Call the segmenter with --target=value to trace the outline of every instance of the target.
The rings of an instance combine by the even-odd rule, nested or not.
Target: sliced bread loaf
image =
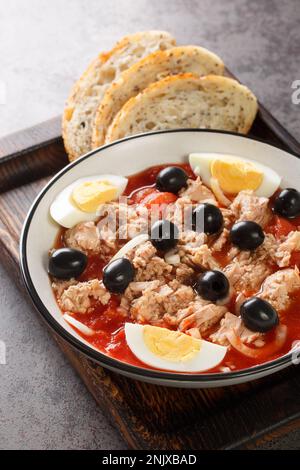
[[[110,52],[100,54],[92,63],[77,82],[74,85],[66,104],[63,115],[62,130],[65,147],[71,161],[85,153],[91,150],[92,126],[96,112],[107,88],[121,73],[140,59],[157,50],[164,50],[173,47],[176,43],[175,39],[167,32],[157,31],[147,31],[138,33],[125,37],[120,41],[116,45]]]
[[[129,135],[158,130],[181,128],[203,128],[233,131],[244,134],[249,131],[257,113],[257,100],[250,90],[235,80],[227,77],[212,75],[201,77],[189,73],[185,73],[165,78],[151,85],[135,97],[131,98],[122,108],[115,117],[106,135],[106,143],[111,142]]]
[[[188,72],[196,74],[200,76],[211,74],[223,75],[224,65],[221,59],[213,53],[203,48],[195,46],[182,46],[173,48],[163,51],[156,51],[133,65],[121,74],[118,80],[114,81],[106,91],[102,101],[97,112],[93,128],[92,147],[98,147],[104,143],[106,131],[112,122],[115,116],[126,102],[152,83],[157,81],[166,76]]]

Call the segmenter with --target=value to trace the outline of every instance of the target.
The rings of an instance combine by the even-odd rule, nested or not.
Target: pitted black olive
[[[252,297],[244,302],[240,307],[240,311],[241,317],[246,327],[252,331],[264,333],[270,330],[276,326],[279,322],[278,314],[277,313],[270,303],[264,300],[257,297]]]
[[[126,289],[128,287],[129,283],[133,281],[134,276],[135,272],[134,268],[131,262],[126,258],[120,258],[112,261],[104,268],[103,273],[103,283],[108,290],[113,293],[123,293]]]
[[[251,221],[242,221],[234,224],[230,231],[230,239],[233,244],[242,250],[253,250],[259,247],[263,243],[265,236],[263,231],[260,225],[255,222]]]
[[[192,214],[192,226],[193,230],[199,232],[203,232],[207,234],[214,234],[219,232],[223,226],[224,221],[222,213],[220,209],[216,206],[212,204],[206,203],[202,203],[197,206],[194,210]]]
[[[80,276],[85,269],[87,265],[88,259],[86,255],[82,252],[78,250],[69,248],[61,248],[54,251],[51,255],[49,259],[48,266],[48,270],[49,274],[59,279],[64,279],[66,280]]]
[[[223,299],[228,295],[230,286],[227,277],[220,271],[215,270],[211,270],[205,272],[199,276],[195,287],[197,292],[200,296],[206,300],[215,301]]]
[[[279,194],[275,199],[274,204],[274,212],[279,215],[283,217],[291,219],[300,216],[300,192],[295,189],[289,188],[282,190]]]
[[[156,187],[161,191],[170,192],[176,194],[178,194],[179,191],[187,186],[188,175],[186,173],[182,168],[174,166],[170,166],[172,167],[167,167],[160,171],[157,176],[156,183]]]
[[[179,232],[178,228],[175,224],[170,221],[163,219],[164,220],[159,220],[152,225],[151,230],[151,234],[150,238],[152,243],[157,250],[164,252],[168,251],[173,248],[177,245],[179,236]]]

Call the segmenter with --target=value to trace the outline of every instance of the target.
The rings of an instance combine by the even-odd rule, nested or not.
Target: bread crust
[[[152,83],[158,81],[165,76],[189,72],[199,75],[216,74],[221,76],[224,72],[224,62],[215,54],[202,47],[189,45],[176,47],[163,51],[156,51],[137,62],[121,74],[118,80],[114,81],[106,91],[98,109],[93,126],[92,145],[94,149],[105,142],[105,135],[115,116],[126,102],[131,98],[135,96]]]
[[[152,84],[127,102],[116,115],[106,135],[106,143],[116,140],[135,133],[148,132],[144,125],[145,117],[153,110],[153,121],[154,125],[151,130],[184,127],[214,128],[232,131],[245,134],[250,130],[258,109],[256,97],[248,88],[232,78],[215,75],[200,77],[190,73],[186,73],[167,77]],[[201,113],[196,125],[191,125],[192,119],[188,120],[182,113],[182,110],[174,105],[173,112],[178,114],[173,127],[166,124],[160,126],[159,119],[163,121],[165,110],[160,108],[161,116],[155,115],[158,106],[171,95],[178,106],[178,96],[183,92],[188,97],[197,96],[199,108],[206,99],[208,103],[205,112]],[[195,105],[191,97],[191,105]],[[212,126],[216,121],[217,127]]]
[[[120,58],[119,70],[126,65],[126,59],[129,66],[150,52],[157,49],[173,47],[177,41],[168,33],[163,31],[145,31],[123,37],[109,52],[100,53],[91,63],[86,70],[72,88],[64,109],[62,121],[62,134],[66,150],[71,161],[77,158],[91,149],[92,130],[91,123],[107,86],[117,77],[113,77],[113,69],[111,79],[101,75],[105,75],[104,67],[115,59],[117,62]],[[84,105],[87,101],[91,97],[91,102],[87,104],[91,109],[85,110]],[[139,46],[144,43],[144,52]],[[74,117],[74,112],[76,115],[76,122],[72,122]],[[149,51],[147,51],[147,43],[149,40]],[[135,49],[137,49],[137,55],[133,54]],[[131,47],[133,51],[127,53]],[[87,111],[87,116],[83,114]],[[88,116],[88,123],[86,118]]]

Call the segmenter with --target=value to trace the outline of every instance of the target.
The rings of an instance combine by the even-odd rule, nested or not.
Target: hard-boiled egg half
[[[52,203],[50,207],[50,214],[55,221],[63,227],[70,228],[80,222],[93,220],[97,217],[97,212],[101,204],[117,199],[124,191],[128,182],[127,178],[115,175],[94,175],[78,179],[73,183],[69,185],[61,191]]]
[[[224,193],[235,195],[243,190],[253,190],[257,196],[269,197],[273,195],[280,185],[281,177],[272,169],[255,161],[231,155],[226,155],[215,153],[193,153],[189,155],[189,162],[194,173],[201,178],[206,185],[210,187],[212,178],[218,181],[220,187]]]
[[[150,325],[146,325],[127,323],[125,325],[125,335],[127,344],[135,356],[144,363],[155,368],[172,371],[185,372],[199,372],[211,369],[221,363],[227,351],[226,347],[217,345],[201,339],[201,340],[180,332]]]

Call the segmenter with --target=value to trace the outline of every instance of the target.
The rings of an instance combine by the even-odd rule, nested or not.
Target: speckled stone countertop
[[[73,82],[97,53],[110,48],[116,40],[125,34],[146,29],[163,29],[171,31],[180,43],[194,43],[210,48],[221,56],[229,69],[254,91],[258,97],[288,129],[296,138],[300,139],[300,128],[299,124],[300,106],[292,103],[292,83],[300,78],[300,4],[299,0],[209,0],[90,0],[86,2],[79,0],[9,0],[0,3],[0,136],[28,127],[61,113],[64,101]],[[0,449],[126,449],[125,444],[103,415],[46,330],[0,264],[0,339],[6,343],[6,365],[0,365]],[[279,448],[300,448],[300,435],[294,435],[278,443]]]

